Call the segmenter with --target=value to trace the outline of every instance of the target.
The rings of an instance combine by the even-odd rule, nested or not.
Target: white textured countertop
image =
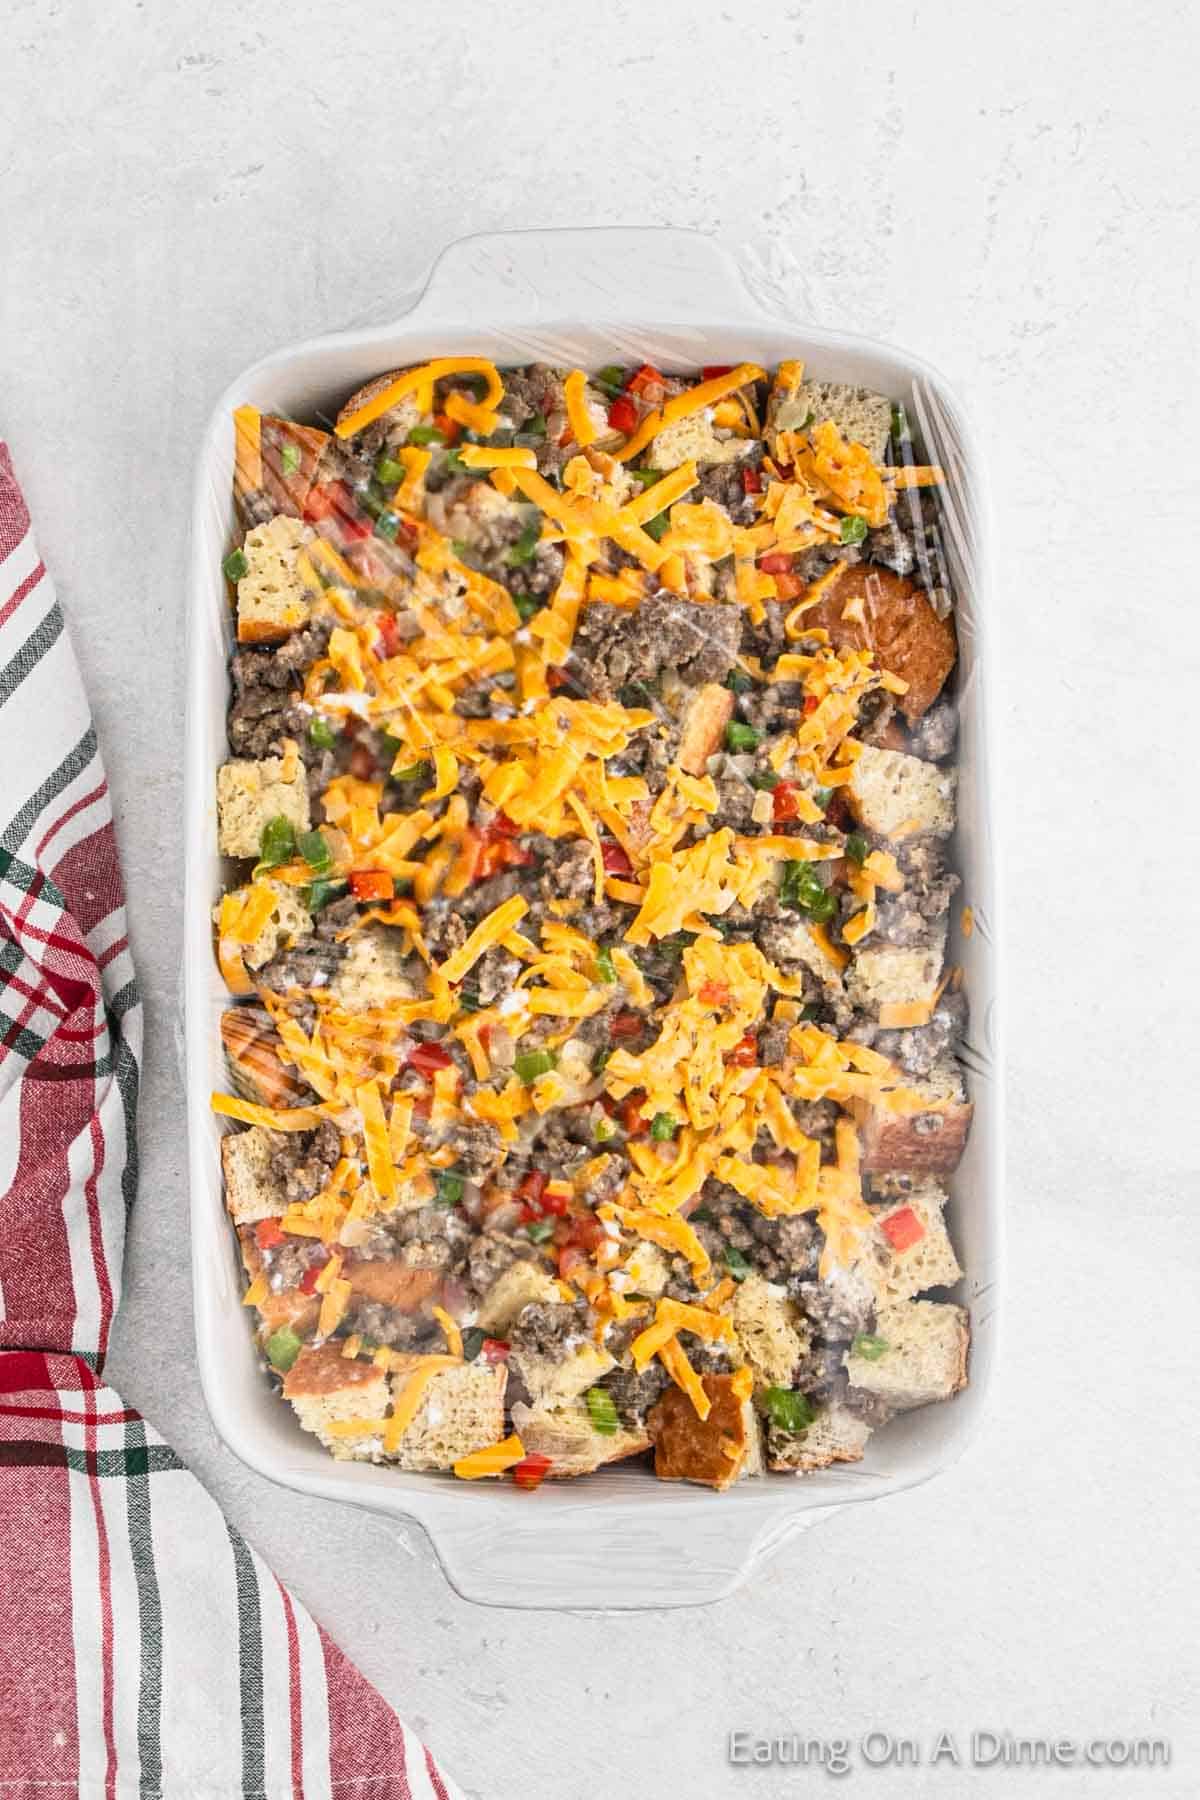
[[[872,1728],[919,1740],[921,1770],[869,1770],[857,1750],[843,1794],[1186,1795],[1198,1786],[1195,1386],[1197,1293],[1195,801],[1190,789],[1199,639],[1189,555],[1200,492],[1196,342],[1200,156],[1195,103],[1196,15],[1185,6],[1003,0],[985,8],[656,5],[384,7],[0,0],[4,106],[0,121],[0,415],[84,664],[113,788],[148,1028],[140,1187],[110,1377],[177,1445],[245,1532],[474,1794],[510,1800],[812,1791],[824,1778],[726,1765],[729,1730],[857,1738]],[[609,1617],[483,1612],[454,1596],[417,1532],[290,1494],[248,1474],[214,1438],[193,1372],[180,1081],[174,1039],[179,966],[183,565],[196,432],[236,370],[275,345],[388,310],[446,241],[472,229],[602,223],[691,225],[718,233],[796,316],[896,339],[942,366],[976,413],[994,474],[999,573],[996,627],[1010,975],[1011,1290],[1004,1363],[986,1432],[960,1466],[924,1489],[842,1513],[792,1545],[753,1584],[710,1612]],[[956,1770],[927,1762],[938,1729],[1043,1735],[1171,1738],[1166,1772]]]

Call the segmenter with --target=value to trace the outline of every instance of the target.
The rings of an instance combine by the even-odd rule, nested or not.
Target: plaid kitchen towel
[[[71,647],[4,444],[0,444],[0,1250],[0,1800],[79,1796],[363,1796],[365,1800],[447,1800],[459,1790],[248,1546],[157,1433],[99,1379],[119,1290],[125,1216],[136,1186],[135,1121],[142,1031],[105,775]]]

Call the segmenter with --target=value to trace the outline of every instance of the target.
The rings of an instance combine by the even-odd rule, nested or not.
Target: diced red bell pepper
[[[305,517],[313,521],[335,519],[337,530],[345,541],[360,541],[372,537],[374,530],[374,520],[359,511],[354,495],[345,482],[339,480],[327,483],[311,490],[305,506]]]
[[[722,1007],[728,1005],[730,998],[730,990],[726,984],[714,982],[704,982],[698,990],[697,997],[708,1006]]]
[[[880,1228],[894,1250],[899,1253],[911,1248],[925,1236],[925,1227],[911,1207],[906,1206],[880,1221]]]
[[[665,387],[665,377],[652,365],[643,363],[625,383],[627,393],[642,395],[649,386]]]
[[[570,1230],[568,1242],[572,1248],[590,1253],[596,1251],[606,1240],[607,1236],[603,1223],[590,1212],[585,1212],[574,1216],[569,1220]]]
[[[547,667],[546,674],[547,687],[550,692],[557,692],[571,683],[572,677],[568,671],[559,666],[551,665]]]
[[[255,1227],[255,1238],[258,1248],[263,1251],[282,1246],[287,1240],[287,1236],[280,1227],[277,1219],[268,1218],[258,1221]]]
[[[473,869],[473,878],[476,882],[487,880],[501,871],[505,865],[504,846],[498,843],[481,845],[477,854]]]
[[[400,636],[396,617],[392,612],[380,612],[378,619],[378,626],[380,653],[384,659],[392,658],[398,654],[402,646],[402,640]]]
[[[552,1465],[552,1459],[541,1453],[530,1453],[513,1467],[511,1473],[515,1485],[527,1491],[534,1491],[547,1476]]]
[[[800,598],[806,590],[807,585],[802,578],[790,572],[780,572],[774,576],[777,599],[784,601],[788,601]]]
[[[609,1023],[610,1037],[615,1039],[630,1038],[640,1035],[643,1025],[642,1016],[636,1012],[625,1010],[615,1014]]]
[[[406,1066],[428,1077],[453,1065],[453,1058],[438,1042],[429,1041],[416,1044],[406,1057]]]
[[[480,1353],[483,1359],[490,1364],[496,1364],[507,1361],[510,1353],[510,1345],[508,1341],[491,1338],[484,1338]]]
[[[570,1196],[563,1192],[549,1190],[542,1194],[540,1202],[543,1214],[562,1218],[567,1214],[570,1202]]]
[[[304,1293],[310,1295],[316,1292],[317,1282],[323,1268],[328,1260],[328,1256],[322,1256],[320,1260],[312,1264],[304,1271],[299,1283],[300,1290]]]
[[[371,870],[352,873],[349,877],[349,887],[354,898],[360,901],[389,901],[394,898],[395,886],[394,877],[382,871]]]
[[[747,1032],[728,1054],[727,1060],[738,1067],[751,1067],[756,1065],[758,1060],[758,1050],[757,1039],[753,1033]]]
[[[531,1170],[524,1176],[517,1189],[517,1196],[538,1215],[543,1211],[542,1200],[549,1178],[543,1171]]]
[[[452,445],[456,443],[461,434],[462,428],[458,421],[452,419],[445,413],[434,414],[434,425],[446,440],[447,444]]]
[[[702,378],[706,380],[717,378],[731,373],[735,365],[702,365]]]
[[[741,478],[744,494],[757,494],[763,491],[762,477],[757,467],[751,466],[744,466],[741,471]]]
[[[506,868],[529,866],[534,860],[533,855],[511,841],[497,840],[482,844],[477,854],[472,877],[477,881],[489,879]]]
[[[582,1272],[587,1266],[587,1258],[583,1250],[573,1242],[568,1242],[559,1250],[558,1265],[560,1277],[569,1281],[574,1279],[577,1271]]]
[[[793,567],[793,555],[789,553],[773,552],[759,557],[757,566],[764,573],[775,575],[782,573],[790,573]]]
[[[804,717],[810,716],[816,710],[819,703],[815,695],[809,695],[805,697],[802,708],[802,713]]]
[[[620,1114],[622,1125],[628,1136],[633,1137],[644,1135],[649,1131],[649,1122],[643,1118],[641,1109],[645,1101],[645,1093],[639,1090],[626,1098],[621,1105]]]
[[[798,791],[796,784],[786,781],[780,781],[772,791],[773,821],[784,822],[796,819],[799,811],[797,796]]]
[[[611,405],[608,412],[608,423],[612,429],[628,436],[633,434],[638,425],[638,410],[633,400],[626,395],[620,395]]]
[[[485,831],[485,837],[489,839],[496,838],[512,838],[518,836],[522,828],[501,811],[494,814]]]
[[[611,839],[601,839],[601,850],[603,866],[607,874],[620,877],[631,875],[632,865],[628,856],[620,844]]]

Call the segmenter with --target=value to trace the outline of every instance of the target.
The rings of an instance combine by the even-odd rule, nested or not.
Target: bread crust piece
[[[348,1257],[342,1268],[342,1275],[350,1284],[352,1294],[357,1301],[377,1304],[407,1313],[417,1312],[424,1302],[431,1299],[441,1287],[443,1272],[438,1269],[408,1265],[394,1258],[357,1259]]]
[[[313,1097],[306,1083],[280,1055],[281,1043],[269,1016],[263,1009],[253,1006],[228,1007],[221,1015],[220,1030],[223,1044],[231,1069],[232,1084],[241,1095],[253,1103],[276,1108],[288,1108],[302,1105]]]
[[[961,1070],[953,1055],[947,1054],[936,1063],[927,1078],[910,1080],[904,1084],[928,1100],[928,1106],[912,1113],[899,1113],[857,1102],[853,1109],[859,1122],[863,1170],[867,1173],[897,1172],[947,1174],[956,1169],[966,1146],[974,1105],[966,1098]]]
[[[735,1376],[706,1374],[701,1380],[712,1407],[706,1420],[700,1420],[689,1396],[676,1386],[669,1387],[647,1415],[647,1429],[655,1448],[655,1474],[661,1480],[685,1480],[724,1491],[737,1480],[756,1441],[757,1428],[751,1400],[741,1398],[734,1390]]]
[[[706,683],[697,689],[685,708],[678,749],[677,760],[684,772],[701,778],[705,773],[707,761],[720,747],[734,707],[734,697],[731,691],[715,683]]]
[[[279,512],[302,519],[312,487],[321,479],[323,461],[331,441],[331,435],[317,428],[302,426],[277,416],[267,415],[261,421],[262,483],[264,490]]]
[[[340,430],[344,423],[385,389],[401,375],[407,373],[407,369],[397,369],[378,377],[367,383],[353,394],[342,407],[337,416],[335,430]],[[413,424],[417,422],[422,416],[411,394],[403,395],[392,412],[403,415],[406,411],[411,412]],[[381,415],[381,421],[389,420],[389,412]]]
[[[850,565],[816,606],[804,614],[804,627],[826,629],[836,649],[849,647],[874,650],[880,667],[900,677],[909,685],[897,704],[910,725],[917,723],[938,697],[957,659],[957,642],[952,618],[940,619],[923,591],[912,582],[872,563]],[[861,598],[865,622],[842,617],[848,602]]]
[[[517,1403],[512,1409],[513,1426],[521,1439],[526,1454],[549,1456],[551,1465],[546,1474],[548,1479],[571,1479],[591,1473],[597,1468],[642,1454],[651,1448],[650,1436],[619,1427],[615,1434],[606,1436],[596,1431],[584,1403],[577,1400],[564,1407],[550,1409]]]

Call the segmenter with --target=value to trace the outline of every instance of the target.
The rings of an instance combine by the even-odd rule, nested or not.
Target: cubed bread
[[[562,1408],[581,1396],[615,1366],[615,1359],[609,1352],[588,1339],[568,1347],[557,1357],[514,1346],[509,1357],[515,1371],[519,1374],[535,1406],[550,1410]]]
[[[504,1398],[508,1372],[504,1365],[477,1361],[440,1368],[431,1375],[413,1418],[401,1436],[398,1449],[388,1457],[402,1469],[412,1471],[448,1470],[461,1458],[500,1441],[504,1436]],[[393,1400],[399,1399],[409,1375],[401,1368],[392,1375]]]
[[[639,1239],[635,1244],[624,1264],[624,1273],[630,1279],[627,1292],[655,1298],[662,1294],[670,1277],[669,1265],[663,1250],[656,1245]]]
[[[969,1131],[973,1108],[966,1095],[962,1068],[949,1052],[935,1063],[927,1077],[906,1079],[904,1089],[917,1095],[921,1103],[908,1111],[894,1111],[883,1105],[856,1104],[854,1110],[859,1122],[863,1172],[906,1171],[912,1173],[949,1174],[961,1159]]]
[[[808,1336],[797,1308],[782,1290],[777,1290],[759,1275],[753,1273],[739,1284],[730,1308],[738,1349],[752,1373],[756,1393],[772,1386],[791,1387],[795,1368],[806,1348]]]
[[[755,1458],[755,1447],[760,1445],[759,1427],[751,1399],[743,1394],[739,1376],[705,1374],[700,1378],[711,1406],[707,1419],[701,1421],[689,1396],[676,1386],[669,1387],[647,1415],[647,1429],[655,1448],[655,1474],[661,1480],[684,1480],[724,1491],[742,1474],[748,1457]]]
[[[682,718],[676,760],[686,773],[700,777],[705,774],[708,759],[721,748],[726,727],[732,715],[735,699],[731,691],[716,683],[705,683],[694,691],[686,703]]]
[[[232,1085],[242,1097],[256,1104],[283,1108],[304,1105],[315,1098],[308,1085],[283,1058],[281,1041],[269,1014],[259,1006],[239,1006],[226,1009],[220,1016],[220,1033],[230,1067]]]
[[[860,1461],[871,1433],[871,1426],[841,1403],[831,1402],[818,1408],[811,1424],[801,1432],[788,1432],[773,1424],[767,1428],[767,1464],[772,1471],[807,1473],[839,1463]]]
[[[304,766],[297,758],[295,772],[285,780],[283,759],[270,756],[260,761],[233,760],[221,766],[217,774],[218,833],[220,852],[236,858],[259,858],[263,830],[273,818],[286,818],[298,832],[309,829],[309,799]]]
[[[842,984],[842,969],[822,943],[815,937],[809,924],[796,912],[782,911],[771,921],[769,939],[763,938],[764,949],[771,961],[798,962],[811,971],[822,983]]]
[[[383,925],[373,924],[358,932],[350,939],[348,950],[330,984],[330,992],[335,1001],[348,1010],[361,1011],[414,997],[414,989],[405,972],[406,961],[402,933]]]
[[[305,1346],[283,1379],[283,1394],[291,1403],[302,1428],[316,1435],[327,1449],[338,1459],[368,1459],[381,1453],[383,1425],[391,1397],[390,1375],[372,1362],[344,1357],[340,1342],[329,1341],[318,1347]],[[330,1425],[362,1421],[379,1422],[379,1435],[340,1436],[329,1432]]]
[[[910,1192],[873,1207],[876,1229],[871,1253],[865,1260],[865,1267],[880,1307],[914,1297],[932,1288],[952,1287],[963,1275],[944,1222],[943,1211],[949,1196],[943,1184],[931,1176],[914,1180]]]
[[[969,1331],[967,1312],[957,1305],[925,1300],[906,1300],[878,1310],[873,1336],[887,1347],[868,1356],[851,1348],[842,1359],[852,1388],[871,1395],[895,1410],[906,1410],[947,1399],[966,1385]]]
[[[710,420],[703,411],[665,427],[657,434],[643,454],[644,464],[657,470],[670,471],[689,461],[700,463],[723,463],[736,461],[748,454],[759,440],[734,437],[718,438]]]
[[[863,445],[875,463],[882,463],[890,436],[892,403],[888,398],[864,387],[840,383],[803,381],[793,394],[782,388],[768,407],[768,431],[801,430],[830,420],[846,440]]]
[[[621,1425],[611,1434],[597,1432],[584,1401],[576,1400],[564,1406],[551,1409],[519,1403],[512,1407],[512,1422],[527,1455],[542,1455],[550,1458],[547,1479],[567,1479],[587,1474],[604,1465],[638,1455],[650,1448],[650,1438],[643,1432],[630,1431]]]
[[[899,945],[866,941],[856,951],[846,977],[847,996],[855,1007],[876,1016],[883,1005],[922,1003],[932,1005],[943,969],[947,925],[943,922],[931,928],[931,934],[924,944]]]
[[[300,939],[309,935],[312,928],[311,916],[301,897],[303,890],[291,884],[267,879],[262,885],[270,889],[275,899],[274,909],[256,938],[248,945],[238,947],[245,967],[254,971],[262,967],[282,949],[291,947]],[[218,905],[213,912],[214,921],[219,923],[222,908]],[[253,890],[248,887],[234,891],[240,896],[247,895]]]
[[[278,643],[307,622],[310,615],[310,601],[297,565],[299,551],[313,535],[311,528],[287,514],[280,514],[247,533],[243,548],[249,567],[237,583],[237,635],[240,643]]]
[[[244,1130],[228,1133],[221,1139],[220,1152],[225,1184],[226,1207],[236,1224],[252,1224],[263,1219],[282,1216],[287,1204],[284,1178],[277,1172],[275,1158],[285,1140],[283,1134],[255,1126]]]
[[[855,818],[867,830],[883,838],[905,838],[928,833],[943,838],[953,830],[955,819],[955,772],[900,751],[864,744],[853,766],[853,772],[846,793]]]
[[[543,1264],[529,1260],[517,1260],[504,1269],[484,1295],[479,1307],[475,1323],[490,1336],[502,1339],[506,1337],[525,1306],[537,1302],[556,1304],[561,1298],[557,1284]]]

